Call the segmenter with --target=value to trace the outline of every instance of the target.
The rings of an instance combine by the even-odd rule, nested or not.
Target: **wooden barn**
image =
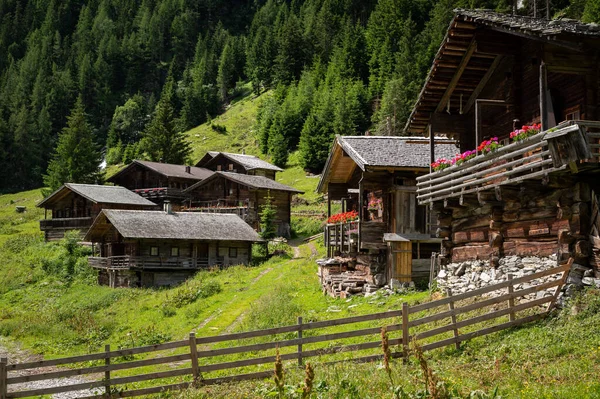
[[[83,236],[92,224],[95,217],[104,209],[157,209],[156,205],[124,187],[84,184],[66,183],[56,191],[40,202],[37,206],[45,209],[44,219],[40,221],[40,229],[44,232],[46,241],[58,240],[64,237],[65,232],[71,230],[79,230]]]
[[[93,243],[98,256],[90,257],[88,261],[90,266],[99,270],[99,283],[113,287],[146,287],[167,286],[179,284],[202,268],[246,264],[250,263],[253,243],[262,241],[255,231],[236,215],[180,212],[172,212],[168,205],[165,211],[145,211],[105,210],[100,213],[86,235],[86,240]]]
[[[427,139],[416,137],[368,136],[338,136],[335,140],[317,188],[318,192],[327,194],[329,222],[325,228],[325,242],[329,258],[335,257],[345,259],[367,280],[372,279],[372,284],[382,285],[391,281],[407,282],[422,275],[423,271],[428,275],[431,253],[439,250],[441,240],[435,238],[436,222],[426,206],[418,206],[416,198],[416,178],[429,172],[430,143]],[[445,139],[435,140],[435,152],[449,156],[457,150],[454,141]],[[331,213],[331,201],[342,201],[342,216],[354,210],[357,216],[350,216],[350,220],[343,216],[339,222]],[[329,259],[328,265],[339,265]]]
[[[457,10],[451,23],[406,126],[406,132],[430,136],[430,140],[438,134],[444,134],[458,141],[461,151],[476,150],[476,157],[417,178],[417,196],[419,203],[433,209],[440,224],[438,235],[443,238],[443,262],[479,259],[488,260],[494,268],[503,256],[559,255],[559,261],[572,256],[580,265],[597,264],[599,246],[594,244],[599,232],[597,196],[600,192],[599,163],[600,148],[599,79],[600,28],[567,19],[550,21],[478,10]],[[430,155],[432,161],[444,155],[434,149]]]
[[[214,174],[190,187],[184,192],[188,199],[186,210],[198,212],[225,213],[235,213],[256,230],[259,230],[259,213],[262,206],[266,204],[269,197],[271,202],[276,208],[276,223],[279,236],[290,238],[290,224],[291,204],[292,196],[303,192],[292,187],[282,184],[264,176],[225,172],[214,172]]]
[[[203,168],[191,166],[170,164],[138,160],[135,160],[120,171],[108,179],[109,182],[125,187],[133,191],[155,203],[161,205],[166,201],[177,207],[182,203],[185,197],[183,191],[187,188],[211,175],[213,171]]]
[[[255,156],[243,154],[238,154],[223,152],[217,152],[209,151],[196,165],[196,167],[208,169],[214,171],[223,171],[250,175],[263,176],[275,180],[276,173],[282,171],[282,169],[263,160]]]

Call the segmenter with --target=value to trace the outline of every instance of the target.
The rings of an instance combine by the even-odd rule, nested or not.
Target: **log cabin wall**
[[[556,253],[561,261],[573,256],[578,264],[587,265],[591,255],[589,242],[591,199],[592,187],[587,183],[564,178],[553,177],[548,185],[532,183],[515,187],[499,187],[493,192],[481,192],[477,198],[464,199],[463,205],[436,203],[440,226],[440,235],[444,238],[442,254],[446,262],[460,262],[468,260],[489,260],[491,266],[496,267],[500,258],[504,256],[548,256]]]

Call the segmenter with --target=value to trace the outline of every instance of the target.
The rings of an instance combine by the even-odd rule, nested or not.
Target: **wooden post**
[[[405,301],[402,305],[402,335],[403,357],[404,362],[408,361],[409,351],[409,326],[408,328],[409,316],[408,312],[409,306]]]
[[[431,166],[435,161],[435,141],[434,132],[432,128],[432,124],[430,123],[429,122],[428,129],[429,136],[430,152],[430,169],[429,173],[433,173],[433,167]]]
[[[456,316],[453,311],[454,311],[454,303],[452,300],[448,305],[450,311],[452,312],[451,317],[451,322],[453,326],[453,330],[455,341],[455,347],[457,350],[460,349],[460,344],[458,341],[458,337],[459,335],[458,330],[456,327]],[[452,291],[449,287],[447,290],[447,295],[450,299],[452,296]]]
[[[111,393],[110,374],[110,370],[106,370],[104,378],[105,382],[105,395],[108,399],[109,398],[111,397]],[[110,349],[110,345],[106,343],[105,348],[105,366],[110,366],[111,362],[110,353],[109,355]]]
[[[541,131],[546,131],[548,128],[547,95],[546,97],[547,87],[547,71],[546,64],[541,60],[540,66],[539,83],[540,105],[540,113]]]
[[[303,322],[303,318],[301,316],[297,318],[298,326],[298,330],[297,337],[300,341],[303,337],[302,326]],[[302,342],[301,340],[297,347],[298,357],[298,366],[301,367],[303,366],[302,349]]]
[[[195,333],[191,332],[189,335],[189,340],[191,360],[193,377],[193,386],[197,386],[200,377],[198,361],[198,357],[196,341]]]
[[[343,254],[344,248],[344,229],[345,223],[342,223],[340,226],[341,233],[340,234],[340,252],[342,252]]]
[[[0,358],[0,399],[6,399],[7,397],[7,358]]]
[[[513,283],[512,282],[513,276],[510,272],[507,276],[508,282],[509,280],[508,293],[511,294],[515,291],[514,290]],[[510,297],[508,301],[508,303],[509,309],[513,309],[515,304],[514,302],[514,298]],[[515,314],[512,310],[509,314],[509,321],[512,321],[511,322],[515,320]]]

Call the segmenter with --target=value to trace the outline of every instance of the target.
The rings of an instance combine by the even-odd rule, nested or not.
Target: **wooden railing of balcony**
[[[145,256],[132,256],[126,255],[124,256],[100,257],[88,257],[88,264],[93,268],[117,270],[118,269],[124,270],[129,269],[153,269],[206,268],[209,266],[209,257],[201,257],[193,258],[189,257],[169,258],[165,258]],[[223,263],[223,257],[217,257],[215,263],[218,265]]]
[[[151,188],[137,189],[132,190],[143,197],[148,198],[184,198],[183,190],[178,188],[162,187],[155,188]]]
[[[461,197],[467,194],[476,193],[484,189],[504,185],[517,184],[526,180],[541,179],[547,176],[551,173],[566,169],[569,165],[556,166],[546,137],[549,132],[541,132],[536,135],[522,141],[504,146],[493,153],[479,156],[460,165],[450,167],[441,171],[431,173],[417,178],[417,197],[420,204],[427,204],[446,199]],[[592,121],[571,121],[557,127],[557,129],[568,129],[576,125],[583,131],[591,155],[590,159],[580,159],[587,162],[598,163],[600,155],[600,131],[600,122]]]
[[[326,225],[325,230],[325,244],[327,248],[327,256],[332,257],[336,252],[345,253],[355,252],[358,250],[359,242],[360,221],[357,220],[344,223],[330,224]]]
[[[93,217],[78,217],[76,218],[67,218],[45,219],[40,220],[40,229],[43,231],[53,229],[77,229],[84,228],[86,229],[90,227],[93,221]]]

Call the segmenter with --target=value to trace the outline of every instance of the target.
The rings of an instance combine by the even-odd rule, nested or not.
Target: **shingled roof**
[[[515,31],[534,36],[578,35],[585,36],[596,36],[600,37],[600,26],[594,23],[590,24],[571,19],[563,18],[549,21],[542,18],[532,18],[534,17],[498,13],[491,10],[479,9],[480,10],[454,9],[456,15],[466,21],[474,22],[480,25],[485,25],[509,31]]]
[[[375,136],[337,136],[324,168],[322,175],[317,187],[317,191],[324,192],[332,174],[340,171],[335,169],[347,169],[344,173],[348,179],[355,165],[362,170],[377,169],[411,170],[419,169],[425,172],[429,170],[430,160],[430,141],[421,137]],[[449,158],[453,157],[458,151],[454,141],[444,138],[435,138],[435,154],[436,158],[444,157]]]
[[[42,207],[61,198],[70,191],[75,193],[95,203],[110,204],[133,205],[143,207],[156,207],[156,204],[125,188],[120,186],[95,185],[87,184],[66,183],[38,204],[37,207]]]
[[[98,216],[86,235],[85,240],[95,242],[99,241],[106,230],[107,221],[125,238],[146,239],[206,240],[258,242],[262,240],[256,232],[238,216],[233,214],[221,214],[188,212],[168,213],[161,211],[106,210],[105,208]]]
[[[303,192],[294,188],[275,181],[263,176],[247,175],[238,173],[226,172],[216,172],[208,178],[193,185],[184,191],[186,193],[195,190],[195,189],[203,186],[209,182],[220,177],[252,188],[261,189],[266,189],[276,191],[284,191],[294,193],[303,193]]]
[[[108,179],[108,181],[114,181],[116,177],[126,173],[133,167],[138,165],[151,170],[168,177],[174,177],[195,180],[201,180],[206,178],[212,174],[213,172],[207,169],[193,166],[180,165],[138,160],[134,160],[132,163]]]
[[[369,167],[418,168],[429,168],[430,160],[430,148],[428,140],[418,137],[378,136],[340,136],[337,140],[339,144],[361,169],[364,170]],[[436,157],[452,157],[457,151],[454,141],[437,137],[435,144],[435,149]]]
[[[230,153],[226,152],[208,152],[196,165],[198,166],[207,167],[211,164],[213,160],[220,156],[224,157],[243,166],[247,170],[261,169],[277,171],[282,171],[284,170],[263,160],[255,156],[251,155]]]

